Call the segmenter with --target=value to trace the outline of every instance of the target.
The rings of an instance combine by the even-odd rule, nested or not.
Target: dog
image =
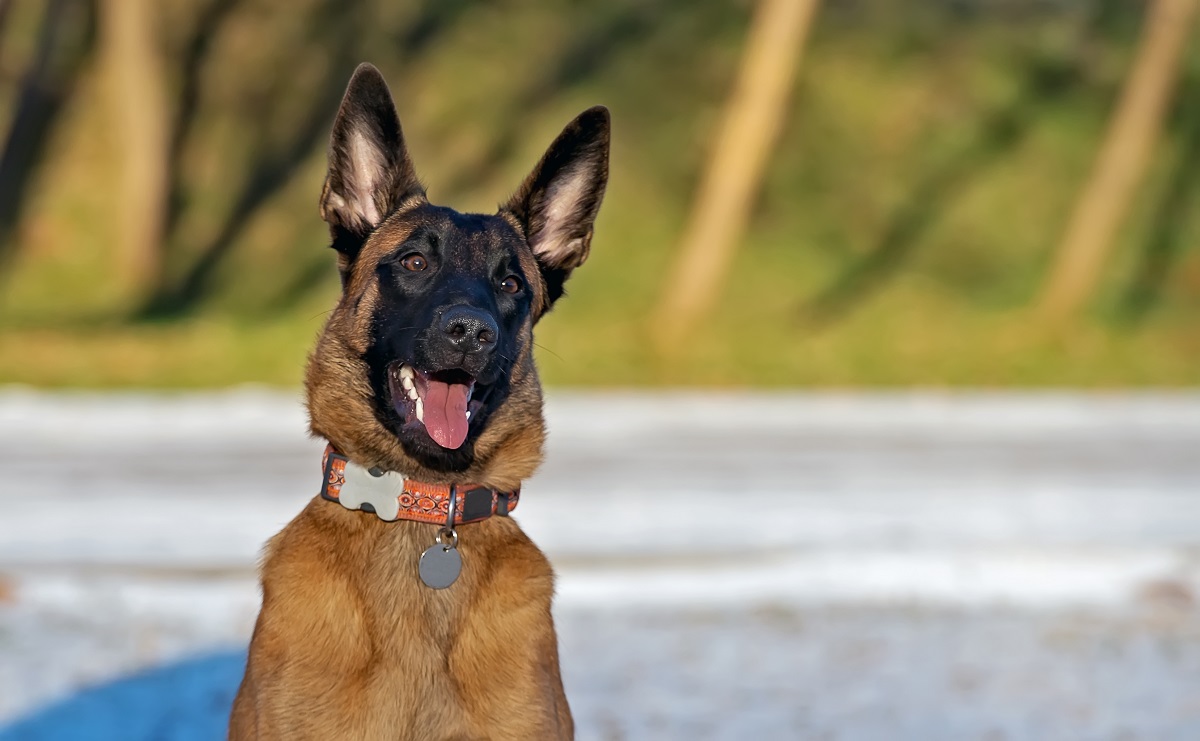
[[[330,228],[342,292],[308,360],[305,387],[311,434],[327,442],[319,494],[265,547],[261,567],[262,606],[251,639],[246,670],[231,712],[229,739],[571,739],[574,725],[560,676],[556,633],[551,614],[554,575],[547,559],[508,515],[544,454],[543,394],[532,354],[534,325],[562,298],[565,280],[586,260],[608,175],[610,120],[607,108],[591,107],[568,124],[513,196],[492,215],[464,213],[430,203],[408,153],[391,93],[379,70],[365,63],[354,72],[335,118],[319,211]]]

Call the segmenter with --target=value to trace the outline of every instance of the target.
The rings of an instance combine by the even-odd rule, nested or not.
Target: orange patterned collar
[[[517,506],[520,490],[504,492],[474,484],[449,485],[424,483],[409,479],[399,472],[387,472],[374,468],[368,469],[354,463],[327,445],[323,461],[324,480],[320,495],[325,499],[338,502],[349,509],[372,512],[385,521],[402,519],[446,526],[480,521],[494,515],[506,517]],[[455,503],[454,519],[448,522],[450,501]]]

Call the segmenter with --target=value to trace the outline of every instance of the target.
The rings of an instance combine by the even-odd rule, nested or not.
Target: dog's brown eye
[[[519,279],[515,276],[509,276],[500,283],[500,289],[506,293],[513,294],[517,293],[521,289],[522,285]]]
[[[400,261],[402,266],[409,271],[418,272],[427,269],[427,262],[425,258],[418,253],[413,253],[406,256]]]

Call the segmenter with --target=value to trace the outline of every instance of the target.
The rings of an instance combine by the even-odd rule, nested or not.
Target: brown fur
[[[573,725],[559,675],[556,637],[550,612],[553,578],[549,563],[512,520],[495,518],[471,526],[458,545],[468,567],[451,590],[429,590],[417,578],[415,556],[431,543],[437,527],[409,522],[388,523],[317,498],[270,543],[263,568],[263,607],[254,631],[246,676],[233,708],[231,739],[572,739]]]
[[[551,614],[554,575],[546,558],[511,519],[497,517],[458,528],[464,570],[451,589],[433,590],[418,578],[418,556],[435,541],[438,526],[406,521],[388,522],[317,497],[267,545],[261,569],[263,601],[250,646],[246,674],[233,706],[230,739],[573,739],[573,724],[559,673],[557,640]],[[375,418],[365,358],[380,293],[376,265],[433,213],[421,190],[389,182],[376,203],[349,203],[327,185],[322,206],[335,234],[345,213],[386,213],[354,253],[339,255],[344,291],[309,359],[305,383],[311,430],[360,465],[403,471],[411,478],[436,483],[474,482],[502,490],[517,488],[540,465],[544,435],[541,387],[531,354],[533,325],[552,303],[535,248],[525,242],[532,223],[502,209],[500,219],[519,236],[518,261],[529,280],[533,306],[517,337],[518,354],[510,374],[510,394],[475,439],[473,463],[456,474],[426,468],[407,454],[397,437]],[[593,203],[586,204],[586,234],[558,234],[559,283],[583,258],[562,251],[587,249],[602,186]],[[363,98],[378,105],[381,82],[368,75]],[[538,168],[517,197],[539,196]],[[607,113],[603,131],[602,176],[607,172]],[[330,168],[337,158],[338,127],[347,127],[339,113]],[[404,177],[414,177],[400,144]]]

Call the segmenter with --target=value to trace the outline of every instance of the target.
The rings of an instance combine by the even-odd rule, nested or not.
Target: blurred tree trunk
[[[15,235],[30,188],[30,183],[39,166],[62,109],[74,89],[78,74],[91,50],[92,42],[93,6],[91,0],[47,0],[33,56],[22,71],[18,91],[14,97],[12,118],[0,155],[0,268],[9,261],[17,249]],[[5,12],[11,7],[5,2]]]
[[[706,166],[672,269],[667,274],[661,301],[654,316],[653,337],[661,352],[670,353],[681,347],[694,325],[712,309],[743,233],[772,150],[785,118],[787,102],[807,34],[820,0],[760,0],[747,35],[738,75],[724,109],[723,118],[711,157]]]
[[[1118,230],[1128,211],[1161,129],[1175,83],[1179,75],[1188,37],[1196,14],[1199,0],[1156,0],[1149,6],[1132,70],[1126,82],[1091,173],[1076,203],[1047,281],[1040,297],[1039,312],[1053,325],[1058,325],[1076,315],[1093,292],[1105,260],[1111,251]]]
[[[120,160],[117,244],[116,248],[122,280],[135,296],[143,297],[152,291],[162,276],[162,239],[169,184],[170,119],[162,77],[163,63],[159,50],[155,21],[155,0],[102,0],[100,36],[102,57],[107,75],[107,90]]]

